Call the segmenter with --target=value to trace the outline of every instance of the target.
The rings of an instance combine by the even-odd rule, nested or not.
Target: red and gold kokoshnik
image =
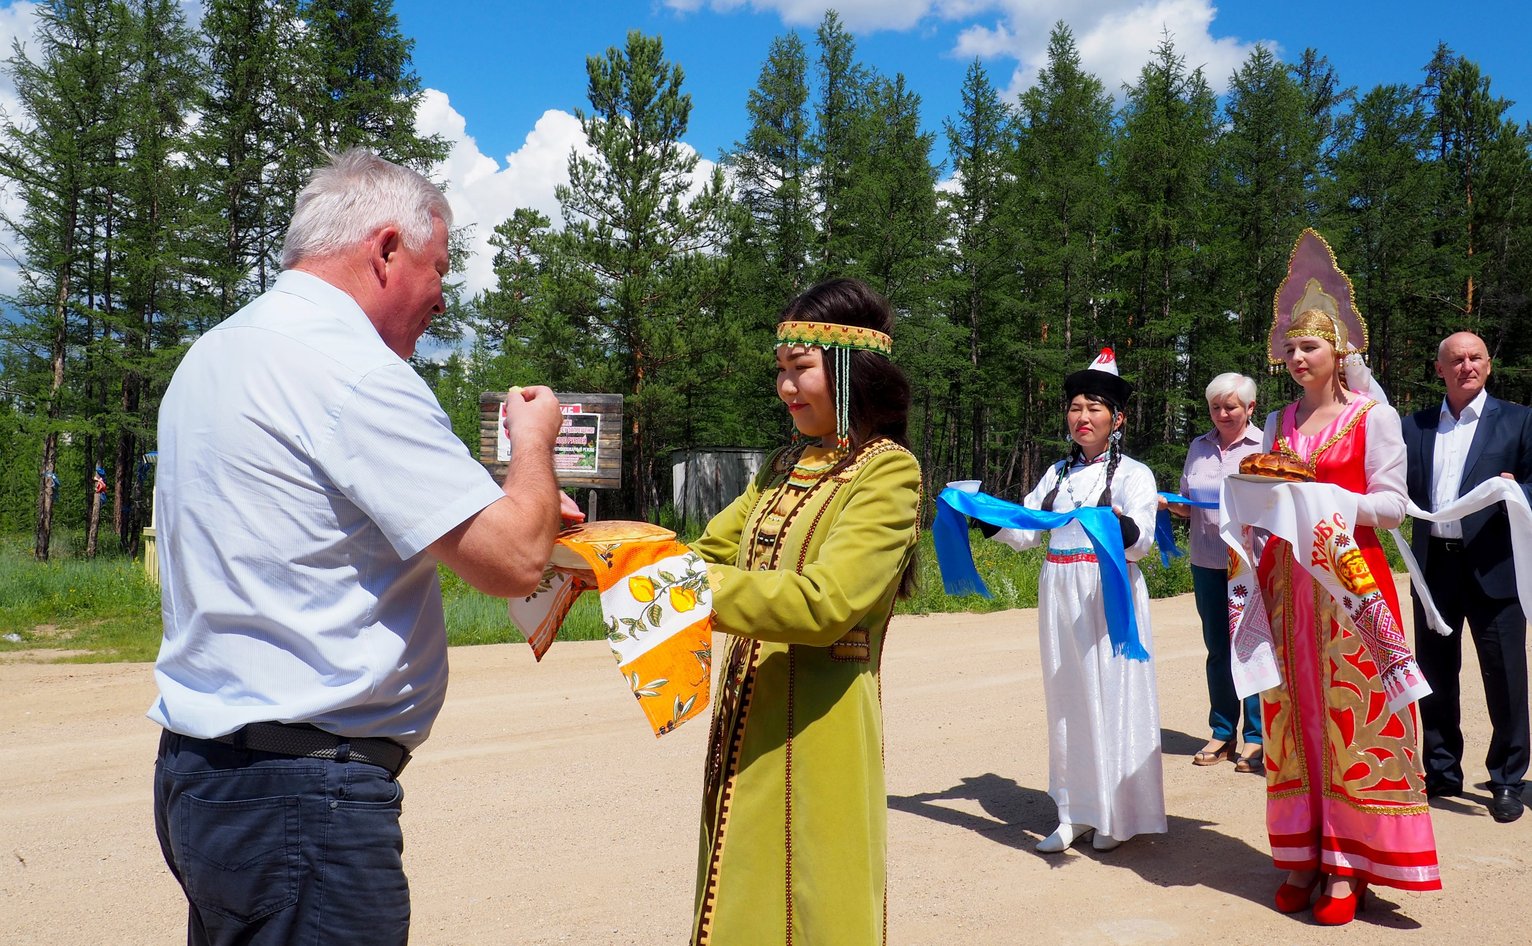
[[[891,356],[892,343],[890,335],[869,328],[822,322],[793,320],[779,323],[776,332],[777,345],[800,345],[814,347],[829,347],[870,351]]]

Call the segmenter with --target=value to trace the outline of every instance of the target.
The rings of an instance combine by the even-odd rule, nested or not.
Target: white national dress
[[[1048,539],[1048,555],[1039,578],[1039,629],[1044,691],[1049,726],[1049,793],[1058,805],[1060,822],[1093,826],[1098,832],[1120,840],[1166,830],[1158,706],[1147,586],[1136,562],[1152,549],[1158,497],[1152,471],[1132,458],[1122,457],[1114,477],[1113,504],[1138,524],[1140,536],[1126,551],[1139,638],[1150,660],[1132,660],[1113,653],[1107,629],[1098,564],[1084,529],[1075,521],[1049,532],[1003,528],[993,538],[1021,551]],[[1075,465],[1055,500],[1054,511],[1064,512],[1097,502],[1105,483],[1105,454],[1101,462]],[[1022,504],[1036,510],[1053,489],[1060,464],[1052,466]]]

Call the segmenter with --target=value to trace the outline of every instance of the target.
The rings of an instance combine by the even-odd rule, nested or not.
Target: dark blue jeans
[[[1206,675],[1210,704],[1209,723],[1213,739],[1226,740],[1232,739],[1240,722],[1242,702],[1244,714],[1243,743],[1263,743],[1260,696],[1256,693],[1241,701],[1237,696],[1232,679],[1227,596],[1227,571],[1192,565],[1192,571],[1196,606],[1201,619],[1207,652]]]
[[[372,764],[282,756],[164,732],[155,768],[154,809],[162,853],[189,900],[188,943],[192,946],[277,946],[283,944],[392,946],[407,943],[410,917],[408,886],[402,866],[401,786],[388,771]]]

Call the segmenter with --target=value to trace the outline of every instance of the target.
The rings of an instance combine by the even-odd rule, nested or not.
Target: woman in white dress
[[[1090,368],[1066,376],[1067,421],[1073,445],[1069,457],[1052,466],[1022,503],[1029,508],[1063,512],[1090,505],[1111,506],[1121,524],[1139,638],[1150,659],[1138,660],[1113,651],[1104,608],[1100,568],[1084,528],[1076,521],[1047,532],[979,526],[991,537],[1021,551],[1048,541],[1048,554],[1039,579],[1039,622],[1044,691],[1049,724],[1049,794],[1058,804],[1059,826],[1036,846],[1040,852],[1056,854],[1090,833],[1095,850],[1110,850],[1135,835],[1166,831],[1159,722],[1147,588],[1136,562],[1151,550],[1158,497],[1152,471],[1121,452],[1123,410],[1132,387],[1119,376],[1111,349],[1104,349]]]

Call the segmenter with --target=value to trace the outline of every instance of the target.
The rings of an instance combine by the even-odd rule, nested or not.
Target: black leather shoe
[[[1462,795],[1462,790],[1461,786],[1446,784],[1436,784],[1428,783],[1426,790],[1426,795],[1428,799],[1432,798],[1447,797],[1456,797]]]
[[[1524,810],[1524,805],[1520,798],[1520,787],[1496,786],[1491,789],[1492,799],[1489,805],[1490,812],[1495,821],[1501,823],[1507,823],[1512,822],[1520,818]]]

